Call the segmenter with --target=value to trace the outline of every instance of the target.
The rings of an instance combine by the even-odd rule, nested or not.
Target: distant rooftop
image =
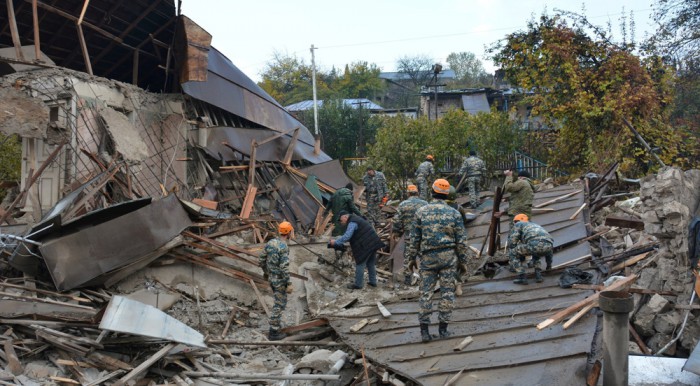
[[[407,80],[411,79],[407,73],[403,72],[382,72],[379,74],[379,78],[396,81]],[[438,79],[455,79],[456,77],[455,71],[450,69],[446,69],[438,74]],[[432,78],[432,71],[426,71],[426,73],[430,73],[430,77]]]
[[[384,110],[381,106],[365,98],[357,98],[353,99],[343,99],[342,101],[345,106],[348,106],[356,109],[360,107],[373,111],[377,111]],[[313,109],[313,100],[307,100],[299,102],[287,106],[284,108],[288,111],[304,111]],[[323,100],[316,100],[319,108],[323,106]]]

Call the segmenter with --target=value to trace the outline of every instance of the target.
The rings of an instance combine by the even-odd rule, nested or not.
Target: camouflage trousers
[[[408,266],[410,262],[411,248],[412,248],[409,235],[408,236],[405,232],[403,236],[404,240],[404,249],[403,258],[404,256],[403,265],[403,269],[404,275],[405,277],[409,277],[414,273],[410,271],[409,272]]]
[[[383,221],[383,217],[380,206],[382,198],[377,196],[370,196],[367,201],[367,205],[368,217],[372,222],[376,229],[379,223]]]
[[[271,283],[273,294],[274,304],[270,315],[269,320],[270,329],[277,331],[281,328],[281,319],[282,313],[286,307],[287,303],[287,283],[273,284]]]
[[[430,201],[430,191],[431,187],[430,187],[426,178],[422,176],[418,176],[417,178],[416,176],[416,183],[419,193],[419,197],[424,200],[426,201]]]
[[[480,203],[479,196],[480,190],[480,186],[481,176],[475,176],[473,177],[467,177],[466,180],[467,187],[470,200],[470,204],[472,208],[477,208]]]
[[[545,240],[534,240],[527,244],[519,244],[509,249],[509,262],[517,274],[525,274],[525,269],[523,266],[526,256],[531,255],[533,262],[533,267],[537,270],[541,270],[541,265],[540,258],[544,257],[547,263],[551,264],[553,256],[552,244]]]
[[[450,322],[455,299],[455,290],[456,266],[453,260],[441,267],[428,269],[421,267],[420,271],[421,279],[420,287],[419,310],[418,318],[421,324],[429,324],[432,311],[432,301],[433,289],[437,281],[440,280],[440,290],[441,298],[437,307],[438,313],[438,322]]]

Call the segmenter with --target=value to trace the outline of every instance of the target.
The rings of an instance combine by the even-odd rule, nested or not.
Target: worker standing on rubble
[[[468,193],[470,200],[470,204],[471,208],[477,208],[480,203],[479,198],[481,179],[486,170],[485,162],[477,156],[475,151],[471,150],[468,157],[464,159],[459,170],[459,174],[463,183],[467,185]]]
[[[339,238],[330,240],[330,244],[333,248],[337,244],[342,244],[349,241],[351,246],[352,252],[355,262],[355,278],[353,283],[347,284],[347,288],[352,290],[363,288],[364,280],[364,271],[366,266],[368,274],[368,284],[372,287],[377,287],[376,262],[376,251],[385,246],[369,222],[360,216],[341,211],[340,214],[340,221],[347,226],[346,232]]]
[[[348,183],[345,187],[337,190],[331,196],[329,204],[323,214],[323,218],[325,218],[330,210],[333,213],[332,220],[335,226],[332,235],[335,236],[342,235],[345,231],[345,226],[340,223],[340,212],[343,211],[361,216],[361,213],[354,202],[353,193],[353,183]]]
[[[282,313],[286,307],[287,301],[287,291],[289,283],[289,249],[286,242],[290,239],[293,228],[290,222],[284,221],[279,224],[278,231],[280,237],[272,239],[266,243],[259,257],[259,265],[263,269],[264,279],[268,281],[273,292],[274,304],[269,320],[270,327],[268,337],[269,340],[274,341],[283,339],[286,335],[280,331]]]
[[[529,172],[525,171],[519,171],[517,177],[513,176],[513,172],[511,170],[507,170],[503,173],[506,176],[504,184],[504,193],[510,193],[508,212],[512,223],[514,217],[518,214],[525,214],[528,218],[532,218],[532,209],[535,187],[530,178]]]
[[[415,173],[416,183],[420,194],[420,198],[426,201],[429,201],[429,182],[433,181],[435,174],[434,165],[433,167],[434,159],[434,155],[427,155],[422,163],[417,168]]]
[[[436,179],[432,186],[433,201],[417,210],[411,240],[411,251],[416,253],[410,257],[409,267],[413,268],[419,264],[416,258],[420,257],[419,273],[422,279],[420,287],[419,312],[418,316],[420,324],[422,342],[426,342],[432,340],[429,330],[430,318],[432,311],[432,301],[433,289],[438,279],[440,283],[441,300],[438,306],[439,335],[442,339],[448,336],[447,327],[450,320],[455,298],[455,276],[466,273],[467,252],[468,248],[466,231],[460,213],[445,203],[449,193],[450,183],[444,179]]]
[[[508,245],[509,258],[518,275],[517,279],[513,281],[516,284],[528,285],[528,283],[523,265],[525,261],[526,256],[532,256],[535,273],[536,282],[541,284],[542,280],[540,258],[545,256],[546,264],[546,270],[550,270],[553,258],[553,238],[544,228],[537,224],[530,222],[528,216],[524,214],[518,214],[513,218],[514,224],[509,234]]]
[[[395,217],[396,221],[393,222],[392,231],[397,238],[403,236],[405,242],[404,253],[404,261],[403,265],[404,271],[404,285],[410,285],[413,271],[408,266],[410,253],[409,249],[411,248],[410,237],[415,218],[415,212],[420,208],[428,204],[426,201],[418,197],[419,191],[416,185],[410,184],[407,188],[408,199],[404,200],[398,205]]]
[[[365,174],[363,177],[363,183],[365,187],[365,196],[367,204],[368,215],[375,227],[379,227],[383,217],[381,213],[381,209],[388,200],[388,190],[384,174],[380,171],[376,171],[373,166],[368,166]]]

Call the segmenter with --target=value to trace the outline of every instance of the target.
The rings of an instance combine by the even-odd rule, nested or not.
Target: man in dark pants
[[[340,211],[340,222],[347,225],[346,232],[340,237],[334,240],[330,239],[330,245],[342,244],[349,240],[356,265],[354,282],[347,285],[347,289],[362,289],[364,282],[364,271],[366,266],[368,273],[368,284],[373,287],[377,287],[376,266],[376,251],[385,246],[370,223],[361,217],[356,215],[352,215],[345,211]]]

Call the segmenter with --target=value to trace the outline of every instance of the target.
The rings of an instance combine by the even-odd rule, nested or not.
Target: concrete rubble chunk
[[[668,313],[657,315],[654,321],[654,328],[657,332],[667,334],[672,334],[678,327],[682,321],[681,314],[677,311],[673,311]]]
[[[665,312],[670,309],[671,305],[669,301],[662,296],[657,294],[654,294],[646,305],[650,312],[656,315],[661,314]]]

